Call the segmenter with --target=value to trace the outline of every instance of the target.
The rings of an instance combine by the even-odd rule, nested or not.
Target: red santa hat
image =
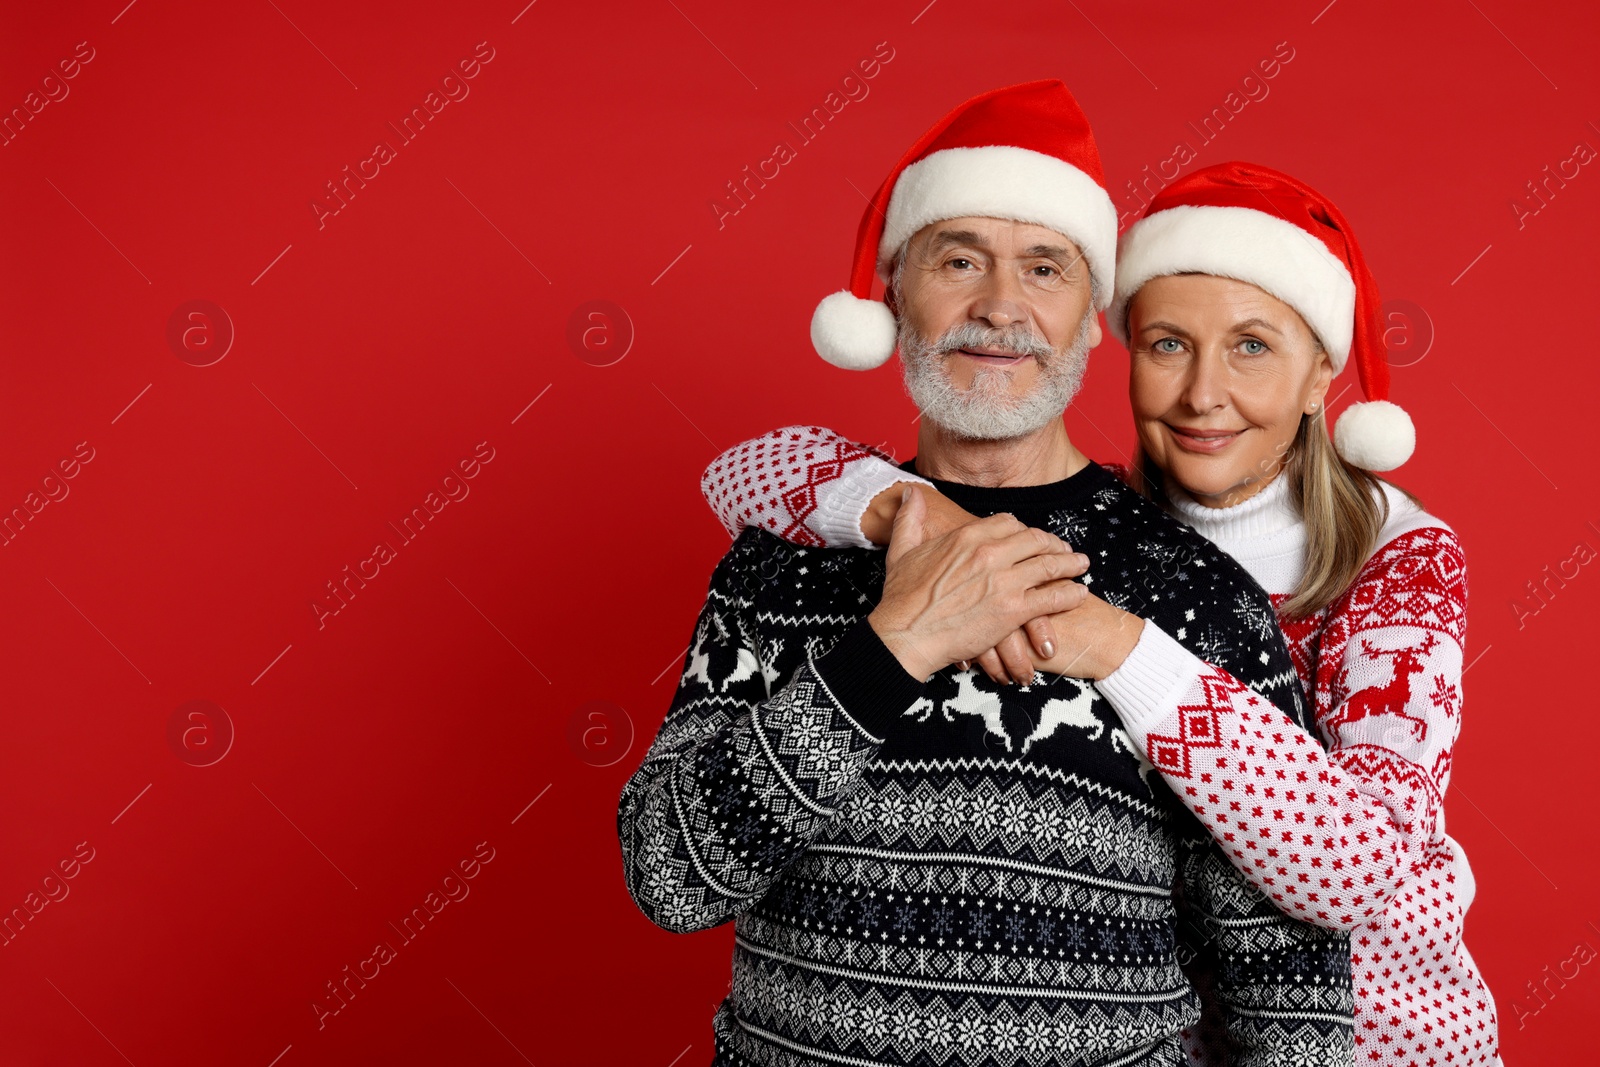
[[[897,337],[896,319],[883,302],[871,300],[874,277],[888,281],[888,267],[901,244],[926,225],[947,219],[972,216],[1009,219],[1041,225],[1069,237],[1084,254],[1098,298],[1096,308],[1103,311],[1112,291],[1116,236],[1116,211],[1106,190],[1099,155],[1087,120],[1063,81],[1051,78],[985,92],[961,104],[930,128],[903,156],[873,196],[859,228],[849,288],[824,297],[813,316],[810,335],[817,352],[828,362],[845,369],[870,370],[893,356]]]
[[[1333,436],[1336,449],[1351,465],[1380,472],[1403,465],[1415,447],[1415,429],[1406,411],[1388,401],[1389,379],[1377,287],[1348,223],[1333,203],[1305,184],[1267,167],[1232,161],[1197,170],[1162,190],[1120,240],[1115,292],[1107,317],[1112,334],[1127,345],[1127,308],[1132,296],[1151,278],[1195,271],[1251,283],[1294,308],[1323,343],[1336,376],[1353,356],[1367,401],[1353,404],[1338,418]]]

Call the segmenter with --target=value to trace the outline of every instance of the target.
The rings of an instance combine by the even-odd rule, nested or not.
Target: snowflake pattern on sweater
[[[754,526],[741,533],[715,571],[670,712],[619,802],[618,827],[630,895],[654,923],[678,932],[735,922],[732,990],[713,1019],[717,1064],[1174,1064],[1181,1032],[1200,1017],[1200,1001],[1181,971],[1177,882],[1214,957],[1217,996],[1241,1065],[1352,1062],[1349,937],[1285,917],[1245,881],[1151,769],[1094,686],[1052,676],[1032,687],[997,687],[975,671],[946,667],[923,685],[906,673],[864,621],[882,591],[883,552],[800,547]],[[1134,595],[1148,576],[1139,545],[1179,541],[1193,550],[1185,598],[1166,597],[1154,610],[1169,622],[1195,611],[1218,642],[1218,659],[1297,716],[1306,716],[1282,637],[1232,625],[1227,616],[1241,592],[1268,604],[1236,564],[1095,465],[1056,485],[999,490],[945,486],[978,513],[1007,510],[1037,524],[1088,528],[1078,547],[1098,560],[1097,584],[1111,595]]]
[[[1495,1005],[1460,935],[1475,883],[1463,852],[1444,831],[1443,800],[1459,723],[1466,592],[1464,559],[1453,532],[1390,487],[1390,516],[1375,552],[1344,597],[1309,618],[1279,617],[1303,691],[1315,710],[1318,743],[1229,674],[1179,646],[1186,627],[1147,634],[1125,668],[1102,684],[1131,736],[1251,881],[1290,914],[1353,933],[1358,1061],[1383,1067],[1499,1064]],[[1221,512],[1178,499],[1180,513],[1257,577],[1279,611],[1300,578],[1305,534],[1278,481],[1244,504]],[[764,483],[742,482],[739,472],[759,462],[769,482],[805,481],[796,459],[859,449],[825,429],[795,425],[724,452],[707,470],[704,485],[721,485],[740,510],[718,505],[719,515],[737,530],[740,513],[779,522],[783,500],[758,495]],[[927,480],[858,453],[857,460],[830,472],[801,521],[830,544],[866,544],[857,522],[870,498],[896,480]],[[1235,617],[1257,628],[1273,621],[1256,607],[1241,601]],[[1183,562],[1182,553],[1168,549],[1156,555],[1165,577]]]

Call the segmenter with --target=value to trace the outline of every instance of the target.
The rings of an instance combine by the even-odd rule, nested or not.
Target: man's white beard
[[[1066,352],[1058,353],[1026,325],[1016,328],[992,328],[973,322],[961,323],[930,344],[903,319],[898,333],[905,389],[924,417],[960,439],[1005,440],[1028,435],[1060,417],[1081,386],[1087,366],[1090,328],[1096,314],[1091,306]],[[1016,398],[1009,393],[1013,368],[977,364],[970,388],[960,390],[951,382],[944,355],[959,348],[995,347],[1033,356],[1038,366],[1038,381],[1028,393]]]

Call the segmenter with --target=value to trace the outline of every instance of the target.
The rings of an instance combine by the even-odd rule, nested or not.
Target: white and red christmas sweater
[[[1281,609],[1303,575],[1306,529],[1280,477],[1242,504],[1214,510],[1177,491],[1172,501],[1176,515],[1238,560],[1271,597],[1319,732],[1314,738],[1231,676],[1182,646],[1174,635],[1147,621],[1138,644],[1119,670],[1096,684],[1173,790],[1222,845],[1236,867],[1288,915],[1351,934],[1357,1063],[1387,1067],[1499,1065],[1495,1003],[1463,941],[1463,922],[1476,885],[1463,850],[1445,831],[1444,795],[1460,725],[1466,592],[1463,552],[1451,528],[1387,484],[1389,515],[1375,550],[1348,592],[1309,618],[1285,617]],[[878,450],[814,426],[789,426],[731,448],[706,468],[701,490],[732,535],[752,524],[800,544],[870,547],[858,524],[871,499],[897,481],[929,482]],[[1177,558],[1163,563],[1176,578],[1188,561]],[[1137,600],[1116,605],[1139,614]]]

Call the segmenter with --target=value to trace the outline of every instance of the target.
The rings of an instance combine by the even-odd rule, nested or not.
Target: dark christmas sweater
[[[1093,684],[1050,674],[1032,687],[994,686],[981,672],[949,666],[921,684],[904,670],[865,621],[881,594],[885,554],[874,549],[805,547],[749,526],[715,568],[672,705],[651,748],[620,796],[618,827],[628,891],[646,916],[667,931],[690,932],[735,922],[732,990],[713,1019],[715,1065],[914,1064],[989,1067],[1041,1064],[1177,1064],[1181,1031],[1200,1020],[1200,999],[1182,970],[1189,950],[1207,958],[1236,1064],[1322,1065],[1352,1062],[1349,936],[1287,918],[1245,881],[1147,763]],[[936,488],[978,516],[1004,511],[1060,536],[1092,560],[1084,582],[1102,598],[1154,622],[1304,725],[1309,724],[1295,673],[1266,596],[1232,559],[1093,463],[1074,476],[1045,486],[982,488],[935,480]],[[1197,705],[1185,736],[1206,746],[1211,709]],[[1181,936],[1176,889],[1193,921]]]

